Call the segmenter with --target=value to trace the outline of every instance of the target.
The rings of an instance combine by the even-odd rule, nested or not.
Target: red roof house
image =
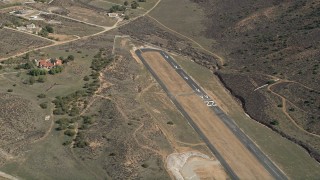
[[[41,60],[37,61],[37,64],[39,68],[43,68],[50,69],[55,66],[61,66],[62,64],[62,60],[58,59],[48,59],[44,60]]]

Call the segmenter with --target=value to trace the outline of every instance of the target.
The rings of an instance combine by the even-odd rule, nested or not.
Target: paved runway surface
[[[190,124],[196,131],[205,142],[209,148],[217,158],[224,167],[229,176],[233,179],[239,179],[217,150],[213,146],[191,118],[184,110],[180,104],[171,94],[166,87],[162,82],[157,76],[156,74],[145,61],[141,54],[144,52],[159,52],[163,57],[175,70],[186,82],[203,101],[208,107],[212,109],[215,113],[223,122],[237,137],[242,143],[259,161],[272,176],[276,179],[287,179],[287,177],[283,174],[281,170],[277,168],[269,158],[248,138],[239,128],[234,121],[225,114],[215,103],[205,92],[187,73],[185,73],[183,69],[165,52],[161,50],[145,48],[136,50],[136,54],[166,92],[170,98],[182,114],[183,114]]]

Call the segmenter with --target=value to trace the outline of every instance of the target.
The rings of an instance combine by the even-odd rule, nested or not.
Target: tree
[[[46,98],[46,95],[42,93],[37,96],[39,98]]]
[[[90,80],[88,76],[86,76],[82,79],[85,81],[89,81]]]
[[[68,136],[74,136],[76,134],[75,130],[69,129],[65,131],[64,134]]]
[[[40,106],[42,109],[46,109],[47,107],[47,102],[43,102],[45,103],[41,103]]]
[[[269,123],[272,125],[279,125],[279,122],[276,120],[274,120]]]
[[[139,7],[139,4],[135,1],[134,0],[131,4],[131,8],[134,9],[135,9]]]
[[[73,61],[74,60],[74,56],[73,55],[69,55],[67,58],[68,60]]]
[[[48,33],[53,33],[54,32],[53,28],[49,25],[46,25],[45,28]]]
[[[128,6],[129,5],[128,1],[125,1],[124,4],[124,6]]]
[[[124,20],[129,20],[129,16],[127,15],[125,15]]]

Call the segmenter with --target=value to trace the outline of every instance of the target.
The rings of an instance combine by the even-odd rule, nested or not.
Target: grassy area
[[[35,36],[26,34],[21,32],[14,31],[9,29],[0,29],[0,40],[1,38],[0,45],[0,58],[3,57],[7,57],[14,54],[39,47],[51,44],[52,42],[49,41],[39,37],[39,38]]]
[[[203,32],[206,28],[203,23],[203,21],[206,17],[206,15],[197,4],[191,2],[187,0],[161,0],[157,7],[150,13],[150,15],[166,26],[174,30],[195,40],[205,47],[211,47],[214,40],[207,38],[203,36]]]
[[[26,155],[24,160],[19,160],[1,167],[1,171],[7,172],[14,176],[20,177],[24,179],[84,179],[92,179],[96,178],[94,174],[90,173],[90,169],[86,166],[82,164],[76,159],[72,156],[68,147],[62,146],[63,139],[60,133],[53,130],[50,136],[44,141],[34,144],[33,144],[28,147],[29,151]]]
[[[100,175],[99,177],[105,177],[104,173],[99,173],[96,167],[91,166],[91,169],[84,165],[78,157],[74,157],[68,147],[61,144],[66,141],[67,137],[60,131],[54,131],[55,126],[50,127],[51,121],[57,120],[61,116],[55,116],[49,121],[44,120],[45,115],[51,115],[53,108],[51,101],[57,96],[65,96],[77,90],[81,90],[85,82],[82,78],[91,73],[90,67],[92,58],[97,52],[87,49],[67,50],[58,47],[41,50],[41,53],[37,52],[30,53],[30,59],[38,58],[65,57],[69,55],[74,55],[74,61],[70,62],[64,66],[63,72],[58,74],[52,75],[47,74],[45,77],[45,82],[41,83],[36,82],[32,85],[23,83],[29,80],[30,76],[27,70],[21,70],[15,73],[13,69],[16,65],[6,65],[5,69],[0,70],[0,73],[11,72],[0,76],[0,92],[6,92],[9,88],[13,90],[11,94],[26,99],[32,103],[34,108],[31,112],[38,112],[42,113],[38,115],[35,122],[40,121],[37,126],[43,125],[46,128],[42,131],[47,131],[51,127],[51,132],[44,141],[38,141],[31,143],[29,141],[23,142],[26,144],[24,149],[27,153],[22,160],[13,161],[1,167],[1,171],[7,172],[15,176],[27,179],[76,179],[96,179],[96,173]],[[39,105],[47,101],[48,109],[41,109]],[[17,58],[16,62],[22,63],[24,61],[20,58]],[[39,94],[45,94],[45,97],[41,98],[38,97]],[[25,128],[30,125],[24,124]],[[103,171],[101,165],[101,171]]]
[[[59,34],[70,35],[85,36],[93,34],[103,30],[102,28],[97,27],[89,25],[72,20],[66,18],[50,14],[52,15],[40,15],[45,18],[45,19],[58,21],[62,23],[60,24],[55,24],[49,25],[53,27],[54,33]],[[47,23],[40,22],[39,23],[43,28],[46,24]],[[34,23],[37,24],[37,22]]]
[[[186,71],[191,76],[203,87],[208,91],[210,91],[216,96],[217,100],[222,104],[222,108],[232,117],[243,131],[270,157],[289,177],[297,179],[311,178],[312,179],[320,176],[320,165],[315,160],[310,157],[306,151],[299,146],[283,138],[279,135],[271,130],[247,117],[239,105],[223,87],[215,76],[207,69],[189,60],[178,56],[173,56],[177,61]]]

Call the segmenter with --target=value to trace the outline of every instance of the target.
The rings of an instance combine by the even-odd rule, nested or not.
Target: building
[[[58,59],[51,58],[51,59],[35,60],[36,63],[39,68],[51,69],[52,68],[56,66],[61,66],[62,64],[62,60]]]
[[[112,18],[118,17],[118,14],[116,13],[108,13],[106,14],[110,17],[114,17]]]

